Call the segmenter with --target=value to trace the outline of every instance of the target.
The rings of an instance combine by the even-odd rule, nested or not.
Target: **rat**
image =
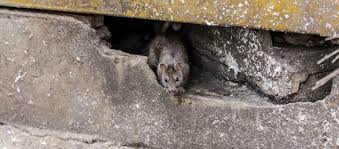
[[[164,87],[166,92],[172,95],[175,95],[183,93],[185,91],[183,87],[187,80],[190,72],[190,68],[188,62],[188,57],[187,52],[182,39],[179,34],[171,33],[165,33],[156,36],[150,43],[149,46],[148,65],[155,71],[156,71],[159,83]]]

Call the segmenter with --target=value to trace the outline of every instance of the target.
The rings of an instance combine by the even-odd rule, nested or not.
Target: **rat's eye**
[[[178,82],[179,80],[179,78],[177,77],[175,77],[175,81]]]
[[[165,82],[168,83],[168,79],[166,77]]]

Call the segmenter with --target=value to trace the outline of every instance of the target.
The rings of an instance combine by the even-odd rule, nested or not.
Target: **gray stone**
[[[157,82],[154,74],[146,63],[147,57],[128,54],[115,50],[110,49],[102,44],[94,29],[80,21],[70,17],[27,12],[19,12],[0,9],[0,114],[0,122],[22,124],[40,128],[99,136],[118,146],[153,148],[333,148],[339,146],[339,109],[338,92],[334,86],[333,94],[320,101],[279,105],[272,104],[269,100],[238,84],[216,79],[209,74],[193,72],[193,76],[187,93],[181,97],[174,97],[168,96]],[[219,89],[229,90],[227,94],[221,94],[227,92]],[[87,145],[82,140],[79,144]],[[20,132],[16,136],[22,136]]]
[[[322,86],[322,89],[313,90],[311,89],[315,84],[315,82],[326,76],[329,73],[317,73],[319,74],[310,75],[306,81],[300,84],[299,90],[298,93],[297,93],[292,96],[294,97],[289,99],[289,102],[314,102],[318,100],[324,99],[326,96],[330,94],[331,88],[331,81],[328,82]]]
[[[101,39],[106,40],[110,39],[112,35],[111,34],[107,26],[103,26],[99,28],[96,30],[97,35],[98,35]]]
[[[115,144],[97,136],[88,135],[84,134],[77,134],[73,133],[56,131],[46,130],[24,126],[17,125],[13,124],[12,125],[4,124],[0,124],[0,146],[4,149],[64,149],[132,149],[132,148],[124,146],[115,145]]]
[[[288,97],[297,93],[300,91],[300,84],[306,81],[310,75],[326,71],[333,69],[333,65],[327,63],[320,67],[316,62],[318,60],[325,54],[330,53],[330,51],[335,49],[326,48],[322,48],[282,47],[273,47],[270,34],[268,31],[263,31],[239,28],[208,27],[196,26],[191,29],[190,35],[191,41],[195,49],[195,57],[200,65],[213,72],[215,72],[219,75],[231,80],[241,82],[247,81],[256,87],[261,91],[267,95],[274,96],[278,100]],[[329,92],[330,88],[321,88],[322,92]],[[324,94],[317,100],[321,99],[328,94]],[[308,84],[312,84],[312,82],[307,83]]]
[[[72,14],[65,14],[63,15],[69,16],[73,17],[72,18],[80,21],[87,25],[88,25],[92,28],[96,28],[94,29],[100,28],[104,26],[104,16],[96,15],[88,15]]]

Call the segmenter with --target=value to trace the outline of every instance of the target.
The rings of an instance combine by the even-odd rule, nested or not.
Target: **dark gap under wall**
[[[191,24],[182,24],[182,29],[178,31],[175,31],[171,28],[169,28],[169,32],[175,32],[184,36],[184,42],[190,59],[191,71],[189,79],[185,87],[189,94],[198,94],[204,96],[215,96],[217,93],[219,96],[215,98],[220,98],[220,96],[239,96],[239,100],[246,100],[246,96],[252,96],[257,99],[261,98],[257,93],[243,84],[235,83],[230,81],[226,81],[215,76],[214,72],[208,72],[202,69],[198,61],[200,61],[193,56],[194,47],[190,43],[186,34],[190,29]],[[144,20],[138,19],[125,18],[113,17],[105,17],[105,25],[109,30],[113,36],[107,40],[111,46],[111,48],[123,51],[128,53],[147,56],[148,52],[147,46],[152,39],[156,36],[155,29],[155,25],[163,24],[163,21]],[[265,96],[263,99],[267,99]]]
[[[147,55],[147,45],[150,41],[155,35],[154,30],[154,23],[157,21],[145,20],[135,19],[131,18],[111,17],[105,17],[105,24],[108,28],[112,35],[112,37],[107,41],[111,44],[111,48],[121,50],[128,53],[135,54],[143,55]]]
[[[121,50],[128,53],[147,56],[148,54],[147,47],[150,41],[156,36],[155,29],[155,25],[161,23],[165,23],[162,21],[146,20],[129,18],[113,17],[106,16],[104,23],[112,35],[107,41],[111,46],[112,49]],[[207,90],[207,92],[213,92],[223,96],[231,96],[235,95],[240,96],[254,94],[258,94],[264,98],[268,98],[254,87],[245,82],[239,82],[234,84],[230,81],[222,82],[226,79],[220,79],[218,75],[214,75],[218,72],[208,71],[200,67],[204,61],[200,58],[196,56],[195,51],[188,38],[184,38],[189,54],[192,71],[190,78],[187,85],[188,91],[192,93],[196,93],[202,90]],[[291,33],[275,32],[271,32],[272,45],[280,47],[299,46],[305,47],[324,46],[332,46],[327,42],[319,42],[325,40],[322,37],[313,35],[307,35]],[[320,98],[315,97],[310,100],[306,99],[302,100],[299,98],[304,98],[304,94],[296,94],[288,98],[295,98],[298,100],[288,100],[292,102],[305,101],[315,101],[320,100]],[[189,31],[191,26],[199,26],[201,25],[183,24],[183,29],[178,32],[184,36],[186,36]],[[327,84],[328,90],[320,96],[322,98],[329,93],[331,84]],[[219,70],[220,64],[215,64],[215,70]],[[230,82],[233,86],[229,87]],[[286,103],[278,103],[282,105]]]
[[[292,46],[307,47],[320,47],[325,46],[327,47],[332,45],[330,41],[325,41],[325,37],[323,37],[316,35],[303,34],[286,32],[277,32],[271,31],[270,34],[271,34],[272,44],[277,47],[288,47]]]
[[[104,20],[104,23],[112,35],[110,39],[106,40],[110,43],[112,49],[116,49],[121,50],[128,53],[142,55],[147,55],[147,47],[150,41],[156,36],[155,29],[155,25],[160,25],[165,23],[165,21],[146,20],[133,18],[112,17],[106,16]],[[167,28],[169,32],[175,32],[182,35],[183,30],[175,31],[171,28]]]

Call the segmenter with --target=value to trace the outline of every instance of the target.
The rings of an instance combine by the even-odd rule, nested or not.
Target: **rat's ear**
[[[176,68],[177,71],[181,71],[183,68],[183,67],[182,63],[177,63],[175,68]]]
[[[167,67],[166,64],[160,64],[160,69],[162,72],[165,71],[166,67]]]

